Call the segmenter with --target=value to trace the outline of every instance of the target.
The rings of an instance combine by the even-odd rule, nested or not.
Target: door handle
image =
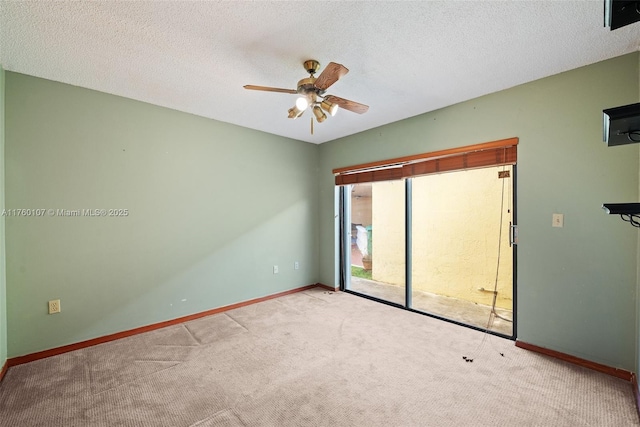
[[[509,225],[510,230],[509,237],[509,246],[511,247],[518,244],[518,230],[517,225],[510,222]]]

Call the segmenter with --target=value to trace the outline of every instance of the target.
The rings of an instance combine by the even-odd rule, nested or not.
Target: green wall
[[[518,310],[518,338],[523,341],[628,370],[635,370],[636,334],[636,302],[638,230],[614,216],[606,215],[601,208],[602,202],[630,202],[638,200],[639,178],[639,150],[637,144],[608,148],[602,141],[602,109],[639,102],[639,53],[628,55],[567,72],[320,145],[320,280],[327,285],[337,284],[335,198],[332,168],[519,136],[517,200],[519,231],[517,284]],[[554,212],[565,214],[564,228],[551,228],[551,217]]]
[[[318,282],[318,146],[247,129],[111,95],[28,76],[6,72],[6,203],[7,209],[45,209],[43,217],[6,217],[8,356],[13,357],[166,320]],[[50,209],[129,209],[126,217],[66,217],[45,213]],[[61,314],[47,315],[47,300],[61,299]],[[279,265],[280,274],[273,274],[273,265]],[[300,261],[300,270],[294,270],[294,261]]]
[[[7,342],[6,291],[5,243],[5,218],[3,215],[0,219],[0,369],[3,367],[7,359]],[[5,72],[0,66],[0,213],[4,208],[4,195],[5,191],[4,178],[4,143],[5,127],[4,123],[5,77]]]

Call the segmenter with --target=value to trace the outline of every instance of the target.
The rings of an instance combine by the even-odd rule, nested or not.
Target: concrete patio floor
[[[412,308],[421,311],[470,325],[493,331],[511,337],[513,333],[513,323],[496,316],[491,316],[491,325],[487,326],[490,320],[491,306],[484,305],[458,299],[420,291],[414,291],[412,295]],[[391,302],[403,305],[405,304],[405,292],[403,287],[388,284],[352,276],[349,290]],[[507,319],[513,319],[513,314],[511,310],[496,308],[496,313],[500,316]]]

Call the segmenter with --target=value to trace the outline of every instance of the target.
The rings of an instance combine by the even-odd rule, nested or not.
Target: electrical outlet
[[[294,263],[294,269],[297,270],[299,269],[299,262],[297,261],[295,262]]]
[[[53,314],[58,313],[61,311],[60,300],[58,299],[56,300],[52,300],[48,302],[48,308],[49,314]]]
[[[279,269],[277,265],[274,265],[273,268],[273,274],[277,274],[279,273]]]

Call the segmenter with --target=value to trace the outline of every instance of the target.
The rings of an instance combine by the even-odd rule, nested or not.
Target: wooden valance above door
[[[341,185],[401,179],[430,174],[492,166],[509,165],[516,163],[518,138],[511,138],[496,141],[408,156],[347,167],[333,169],[336,185]]]

